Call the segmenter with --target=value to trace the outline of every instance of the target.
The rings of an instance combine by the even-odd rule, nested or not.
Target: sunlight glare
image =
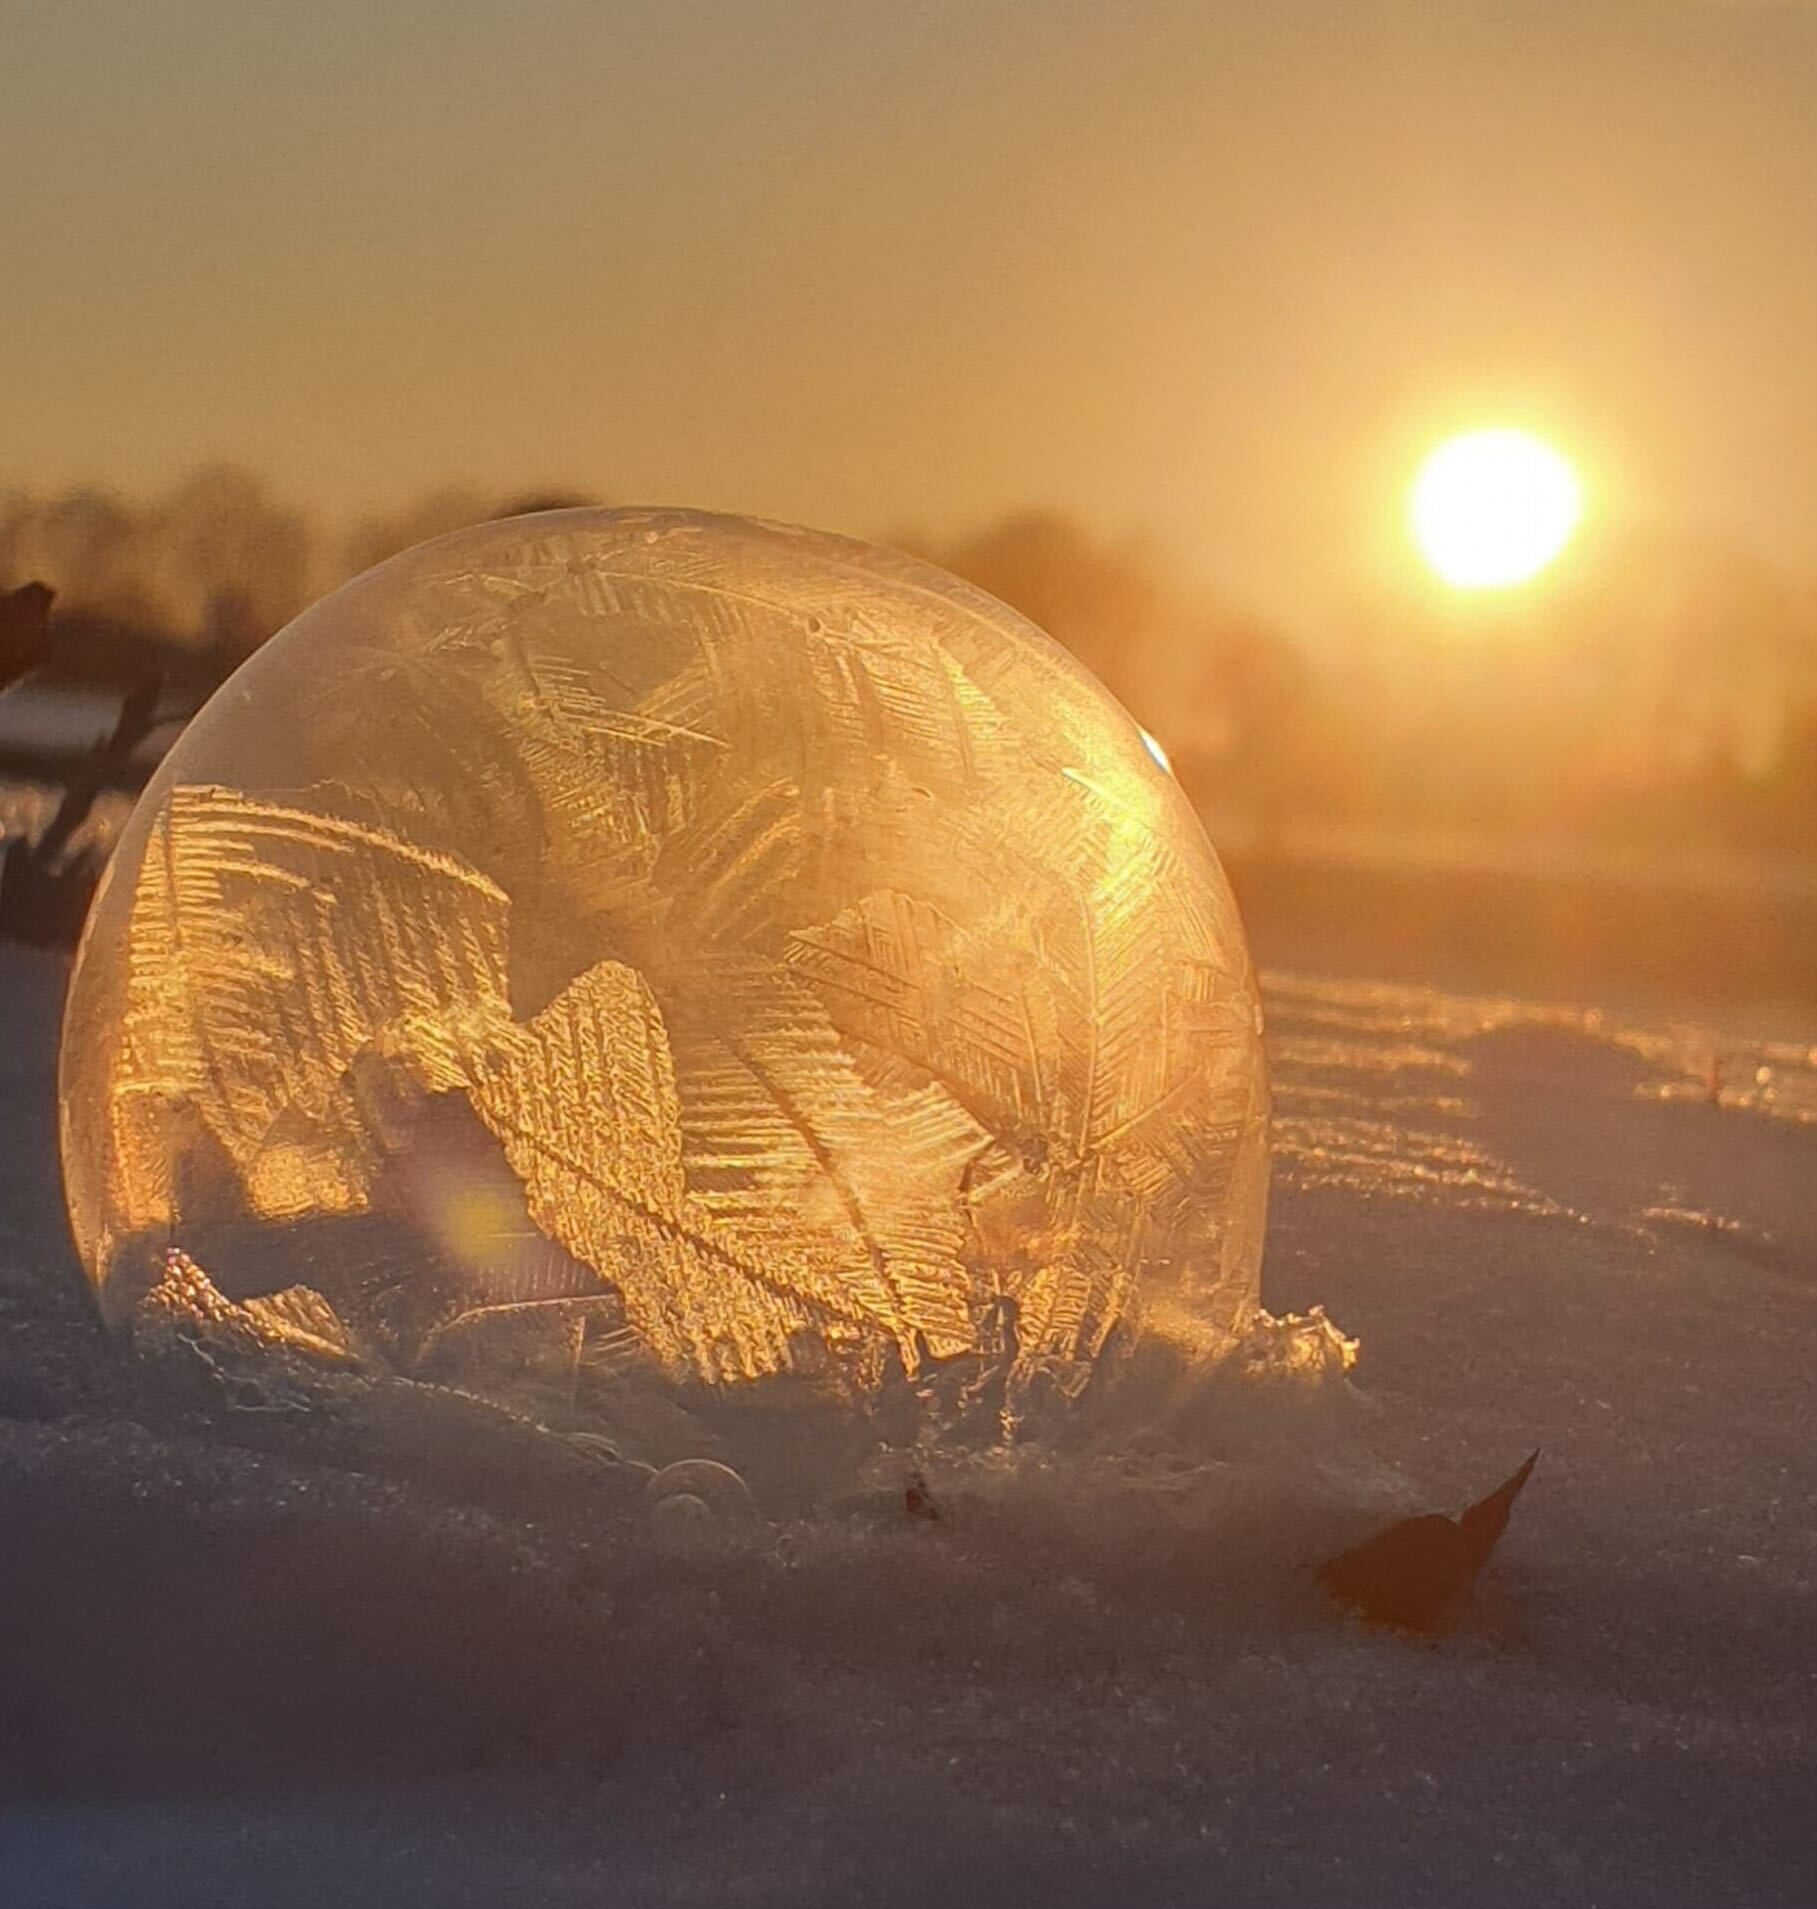
[[[1413,537],[1428,565],[1446,584],[1468,590],[1508,587],[1532,579],[1562,552],[1584,512],[1581,485],[1567,460],[1551,446],[1521,431],[1490,428],[1455,437],[1438,446],[1424,462],[1413,485],[1410,514]]]

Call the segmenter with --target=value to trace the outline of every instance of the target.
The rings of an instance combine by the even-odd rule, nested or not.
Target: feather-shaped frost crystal
[[[1194,812],[1139,729],[1077,663],[1007,608],[922,562],[826,535],[686,513],[578,510],[459,531],[368,571],[296,620],[231,678],[172,751],[135,813],[95,904],[71,986],[61,1062],[64,1169],[75,1238],[108,1318],[128,1319],[178,1247],[234,1302],[304,1290],[366,1356],[406,1370],[511,1361],[540,1333],[585,1381],[719,1390],[786,1374],[861,1400],[895,1381],[1079,1395],[1094,1372],[1149,1346],[1192,1364],[1228,1349],[1254,1314],[1266,1187],[1266,1099],[1253,980],[1231,895]]]

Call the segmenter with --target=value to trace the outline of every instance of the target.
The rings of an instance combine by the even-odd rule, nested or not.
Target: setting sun
[[[1410,515],[1413,537],[1426,562],[1443,581],[1459,589],[1489,589],[1521,584],[1539,573],[1561,553],[1577,526],[1583,511],[1582,487],[1568,461],[1545,442],[1515,429],[1485,429],[1449,439],[1428,455],[1413,484]]]

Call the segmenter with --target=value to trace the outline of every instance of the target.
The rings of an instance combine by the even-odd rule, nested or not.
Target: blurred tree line
[[[326,537],[305,515],[277,498],[259,477],[234,465],[201,469],[161,498],[132,504],[101,488],[81,487],[50,498],[21,493],[0,496],[0,590],[36,580],[56,591],[56,638],[41,673],[53,681],[121,686],[155,653],[180,676],[210,687],[308,604],[341,581],[409,545],[474,522],[587,500],[561,491],[500,498],[462,487],[437,490],[397,513],[363,519],[340,537]]]
[[[1564,584],[1489,602],[1412,595],[1361,607],[1345,625],[1298,644],[1273,624],[1184,586],[1144,547],[1108,540],[1061,513],[1030,510],[953,539],[893,538],[1015,606],[1075,652],[1164,744],[1188,790],[1219,822],[1220,839],[1248,835],[1261,850],[1344,829],[1626,846],[1658,853],[1817,858],[1817,583],[1802,586],[1727,554],[1652,543],[1611,548]],[[124,691],[156,672],[170,708],[185,714],[249,652],[327,588],[402,548],[475,521],[588,500],[561,491],[503,498],[453,487],[329,537],[248,471],[222,465],[200,471],[163,497],[132,504],[100,489],[0,497],[0,591],[36,579],[56,590],[52,637],[39,677]]]
[[[1264,852],[1364,833],[1391,854],[1393,841],[1454,839],[1463,855],[1486,838],[1538,847],[1563,866],[1575,847],[1675,858],[1817,860],[1817,579],[1801,586],[1724,548],[1642,536],[1611,542],[1554,584],[1476,599],[1412,590],[1358,607],[1343,624],[1302,645],[1267,621],[1178,588],[1139,548],[1109,544],[1055,513],[1026,513],[945,545],[901,540],[1022,610],[1088,664],[1168,750],[1181,780],[1226,837]]]
[[[1610,538],[1565,566],[1556,582],[1490,599],[1431,598],[1419,605],[1381,606],[1352,632],[1331,686],[1369,720],[1369,737],[1346,755],[1352,781],[1333,808],[1382,812],[1407,829],[1467,828],[1557,844],[1595,842],[1683,860],[1750,858],[1817,860],[1817,580],[1798,582],[1715,542],[1634,534]]]

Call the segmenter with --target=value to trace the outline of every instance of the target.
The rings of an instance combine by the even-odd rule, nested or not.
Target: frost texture
[[[761,524],[672,513],[566,511],[463,531],[381,565],[302,616],[232,678],[172,753],[130,823],[92,918],[72,985],[62,1058],[65,1171],[76,1240],[110,1318],[126,1318],[181,1248],[237,1303],[279,1293],[367,1357],[414,1369],[444,1358],[497,1359],[526,1319],[553,1325],[589,1367],[708,1389],[789,1373],[857,1398],[951,1362],[983,1357],[1073,1398],[1112,1345],[1165,1344],[1189,1362],[1223,1353],[1253,1318],[1266,1181],[1265,1102],[1254,991],[1230,894],[1195,817],[1130,720],[1065,653],[1000,605],[926,565],[845,541]]]

